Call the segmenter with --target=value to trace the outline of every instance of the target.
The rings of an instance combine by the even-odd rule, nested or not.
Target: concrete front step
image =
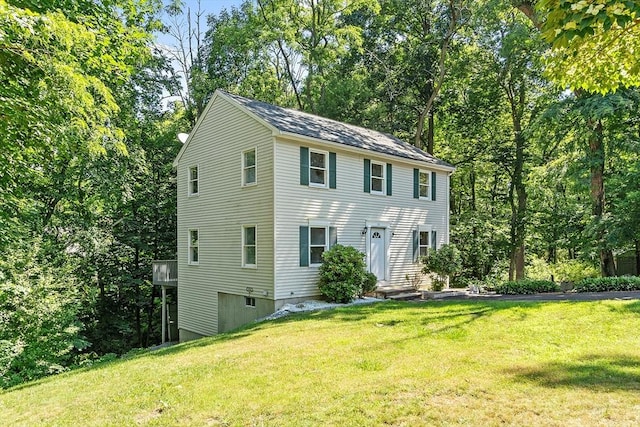
[[[409,300],[422,299],[426,300],[431,299],[443,299],[457,297],[463,297],[468,295],[468,291],[460,289],[446,289],[442,291],[415,290],[413,287],[407,286],[405,287],[398,287],[378,288],[375,292],[375,296],[379,298],[398,300]]]
[[[405,301],[410,300],[421,299],[422,297],[422,292],[416,291],[412,292],[404,292],[391,295],[390,295],[385,298],[398,301]]]
[[[400,286],[398,287],[378,287],[374,293],[376,297],[381,298],[387,299],[397,295],[408,293],[413,293],[418,292],[411,286]]]

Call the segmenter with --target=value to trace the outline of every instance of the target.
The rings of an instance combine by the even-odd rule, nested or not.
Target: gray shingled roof
[[[352,125],[291,109],[287,109],[263,102],[246,98],[220,90],[222,94],[234,100],[253,113],[280,131],[337,143],[372,151],[447,167],[453,166],[391,135]]]

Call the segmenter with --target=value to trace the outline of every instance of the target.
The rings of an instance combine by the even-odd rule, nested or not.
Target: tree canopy
[[[547,55],[547,75],[559,84],[573,89],[603,94],[640,84],[640,3],[633,1],[605,0],[583,0],[577,1],[555,0],[539,0],[537,1],[514,1],[515,5],[525,12],[541,30],[543,36],[552,48]]]
[[[640,91],[640,6],[638,2],[607,0],[480,0],[253,0],[205,17],[204,10],[191,11],[179,0],[164,5],[160,0],[0,0],[0,192],[0,359],[0,387],[9,386],[153,344],[161,340],[158,292],[151,283],[151,260],[176,257],[176,195],[172,162],[180,147],[175,134],[189,131],[216,88],[389,133],[432,153],[457,167],[451,178],[451,241],[460,251],[461,269],[450,282],[456,286],[491,286],[515,278],[571,280],[599,273],[604,276],[627,273],[619,260],[630,259],[640,271]],[[173,49],[157,44],[159,30],[175,38]]]

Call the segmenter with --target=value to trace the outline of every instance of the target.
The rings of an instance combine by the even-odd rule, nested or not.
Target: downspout
[[[448,244],[450,243],[450,178],[454,171],[450,171],[447,175],[446,198],[446,239],[445,243]]]

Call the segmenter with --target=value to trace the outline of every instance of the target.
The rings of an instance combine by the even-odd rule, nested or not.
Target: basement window
[[[245,297],[245,306],[248,307],[256,307],[256,301],[255,297]]]

